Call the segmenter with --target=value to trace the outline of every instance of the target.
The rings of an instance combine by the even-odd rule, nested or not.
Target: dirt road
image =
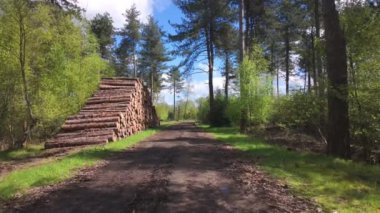
[[[292,195],[285,185],[273,180],[256,168],[254,162],[248,158],[244,157],[244,153],[234,150],[230,147],[216,141],[190,123],[184,123],[170,128],[140,143],[135,147],[109,159],[107,165],[94,170],[88,177],[65,185],[21,207],[9,210],[15,212],[47,212],[51,213],[70,212],[203,212],[316,212],[315,206],[308,201]]]

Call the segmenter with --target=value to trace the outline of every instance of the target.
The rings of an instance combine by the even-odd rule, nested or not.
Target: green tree
[[[178,55],[184,57],[183,65],[186,65],[188,71],[192,69],[194,64],[201,55],[205,54],[207,59],[208,67],[209,104],[210,110],[210,120],[213,125],[213,116],[218,116],[214,114],[214,89],[213,82],[215,53],[215,43],[218,36],[218,28],[222,23],[231,22],[229,1],[213,0],[176,0],[175,3],[183,13],[185,17],[182,19],[182,23],[178,24],[172,24],[176,31],[176,35],[170,35],[169,37],[172,41],[177,43],[177,51]]]
[[[113,22],[112,18],[109,13],[105,12],[107,13],[101,14],[96,14],[96,15],[91,21],[91,28],[93,33],[94,33],[98,40],[100,48],[100,51],[102,58],[106,59],[110,59],[111,55],[111,45],[113,45],[114,41],[113,37],[114,33]]]
[[[173,119],[177,119],[178,118],[176,115],[176,98],[178,94],[182,91],[184,87],[184,83],[183,78],[180,71],[178,67],[173,67],[168,73],[167,84],[168,82],[168,89],[172,91],[173,93]]]
[[[224,36],[219,36],[216,42],[217,52],[219,56],[223,59],[224,63],[224,70],[221,74],[225,77],[224,94],[226,100],[228,102],[230,81],[235,77],[235,73],[233,73],[234,58],[235,54],[236,56],[238,43],[237,30],[233,28],[233,26],[229,23],[224,23],[224,24],[220,26],[220,30],[218,31]]]
[[[247,118],[248,124],[262,124],[268,121],[270,113],[272,100],[272,91],[271,76],[267,73],[269,66],[268,62],[264,57],[262,48],[260,48],[258,44],[254,44],[251,50],[250,56],[246,56],[241,64],[239,69],[240,87],[240,105],[241,109],[247,110]]]
[[[85,20],[77,20],[74,24],[74,14],[67,13],[49,3],[39,2],[30,2],[26,0],[2,0],[0,5],[2,13],[0,20],[1,27],[0,32],[0,73],[1,77],[0,82],[1,91],[0,96],[0,108],[1,124],[0,128],[1,138],[7,141],[11,141],[15,147],[22,145],[26,138],[42,138],[51,136],[63,122],[66,116],[75,112],[80,109],[87,97],[91,95],[96,88],[101,76],[107,68],[107,63],[98,56],[98,44],[96,38],[90,33],[90,28]]]
[[[132,74],[133,77],[137,77],[137,51],[141,36],[140,30],[141,24],[138,18],[140,14],[135,5],[132,5],[131,9],[127,9],[125,15],[124,13],[126,19],[126,23],[120,33],[121,38],[121,42],[119,47],[117,48],[116,53],[117,53],[119,62],[121,65],[119,72],[120,76],[121,75],[127,76]],[[128,69],[128,63],[132,63],[132,70]]]
[[[342,14],[341,19],[347,43],[347,52],[349,80],[349,107],[352,141],[357,146],[363,147],[363,149],[366,160],[371,160],[371,154],[372,150],[376,150],[380,145],[378,139],[380,136],[380,124],[379,120],[380,116],[380,97],[379,99],[380,85],[378,80],[380,77],[380,54],[378,54],[380,47],[380,37],[378,33],[380,29],[380,18],[378,14],[378,9],[361,4],[354,4],[345,8]]]
[[[143,26],[141,41],[140,59],[139,68],[140,72],[139,75],[147,82],[151,90],[152,94],[152,98],[157,97],[162,88],[162,81],[163,83],[162,75],[167,67],[165,63],[169,60],[164,44],[163,39],[164,32],[160,28],[154,18],[150,16],[147,24]]]

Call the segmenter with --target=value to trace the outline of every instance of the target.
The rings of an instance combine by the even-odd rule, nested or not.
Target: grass
[[[36,156],[42,152],[44,147],[43,148],[43,144],[40,144],[36,145],[32,144],[30,145],[29,145],[25,148],[21,149],[6,151],[0,151],[0,161],[6,161],[17,160],[26,158]]]
[[[287,182],[292,190],[302,195],[313,199],[328,211],[349,212],[380,212],[380,167],[368,165],[317,154],[296,152],[287,150],[278,146],[268,144],[259,139],[253,138],[246,135],[239,134],[237,129],[233,128],[209,128],[205,126],[200,127],[213,134],[216,139],[229,144],[247,153],[257,159],[259,167],[272,175]]]
[[[8,200],[18,195],[24,194],[30,189],[36,187],[48,185],[60,182],[74,176],[79,169],[86,167],[95,165],[100,160],[118,152],[120,152],[131,146],[156,133],[162,129],[175,123],[170,123],[162,122],[160,129],[148,129],[125,139],[102,146],[88,147],[77,153],[66,156],[58,160],[52,161],[28,168],[13,171],[0,179],[0,198],[4,200]]]

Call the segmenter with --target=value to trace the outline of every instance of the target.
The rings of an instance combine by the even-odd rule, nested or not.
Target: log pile
[[[150,95],[146,87],[143,86],[140,80],[128,78],[104,78],[101,82],[98,91],[87,101],[85,105],[77,115],[68,117],[66,121],[61,128],[60,132],[44,144],[46,149],[53,148],[103,144],[121,139],[136,133],[149,127],[154,127],[159,125],[159,120],[156,114],[155,108],[152,104]]]

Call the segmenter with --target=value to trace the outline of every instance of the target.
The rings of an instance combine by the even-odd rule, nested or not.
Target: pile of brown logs
[[[101,82],[99,89],[86,103],[80,112],[76,115],[69,117],[61,128],[60,132],[52,139],[45,143],[45,148],[56,148],[100,144],[104,144],[110,142],[129,136],[148,127],[154,127],[159,125],[159,120],[156,114],[155,108],[152,104],[150,95],[146,87],[143,86],[141,81],[137,79],[125,78],[104,78]]]

